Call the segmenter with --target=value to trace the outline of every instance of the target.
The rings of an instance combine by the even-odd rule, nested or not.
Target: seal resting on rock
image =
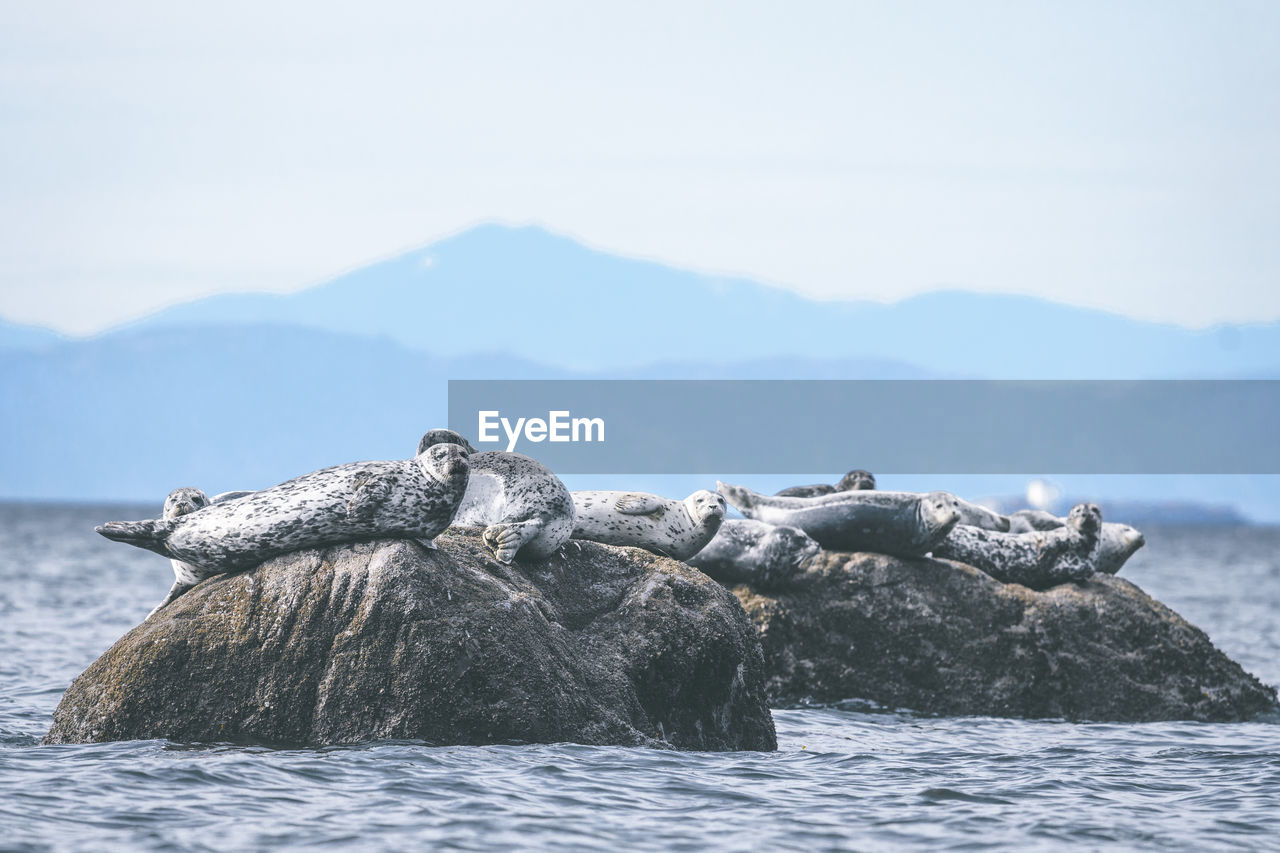
[[[759,588],[778,586],[798,573],[821,549],[819,544],[797,527],[773,525],[750,519],[724,519],[717,533],[705,547],[686,560],[689,565],[697,568],[716,580],[726,584],[746,583]]]
[[[1116,575],[1130,557],[1145,545],[1145,539],[1142,533],[1129,525],[1103,521],[1099,536],[1099,546],[1094,560],[1096,572]],[[1010,532],[1021,533],[1059,529],[1067,525],[1067,520],[1041,510],[1021,510],[1010,515],[1011,523]]]
[[[215,574],[251,568],[272,557],[296,550],[386,538],[413,538],[432,548],[431,540],[450,524],[465,491],[468,475],[467,452],[461,447],[447,445],[430,449],[410,460],[349,463],[316,471],[267,489],[169,518],[131,522],[110,522],[95,528],[104,537],[151,550],[180,562],[192,570],[190,585],[180,576],[165,603],[174,600],[197,582]]]
[[[437,429],[426,433],[419,445],[419,452],[432,445],[451,444],[470,450],[470,478],[462,503],[454,520],[455,524],[485,526],[482,539],[500,562],[510,564],[518,555],[528,558],[545,558],[556,552],[573,534],[575,515],[574,505],[567,489],[556,475],[542,464],[522,454],[503,451],[474,451],[464,437],[451,430]]]
[[[961,503],[954,495],[941,491],[924,494],[881,491],[854,491],[810,498],[779,497],[762,495],[744,487],[718,482],[718,490],[748,518],[773,524],[794,526],[801,529],[828,551],[868,551],[906,557],[923,555],[931,551],[962,518]]]
[[[876,481],[874,475],[867,471],[860,469],[856,469],[849,472],[834,486],[822,484],[789,487],[777,492],[775,496],[792,497],[811,497],[845,491],[876,490]]]
[[[1086,579],[1096,572],[1096,559],[1102,522],[1101,510],[1095,504],[1083,503],[1073,507],[1063,527],[1052,530],[1023,533],[1000,533],[962,525],[956,526],[934,550],[934,556],[968,564],[1005,583],[1017,583],[1033,589],[1044,589],[1061,583]]]
[[[680,560],[685,560],[697,553],[713,539],[723,522],[726,510],[724,499],[714,492],[699,489],[681,502],[646,493],[600,490],[572,491],[577,518],[572,537],[615,545],[638,547]]]

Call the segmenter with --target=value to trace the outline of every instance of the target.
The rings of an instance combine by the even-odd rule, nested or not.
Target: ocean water
[[[1176,850],[1280,848],[1280,719],[1236,724],[1086,724],[810,708],[775,712],[781,748],[775,753],[704,754],[570,745],[437,747],[411,742],[385,742],[319,749],[279,749],[227,744],[188,745],[158,741],[42,747],[38,745],[65,686],[162,598],[172,578],[166,560],[95,536],[91,526],[106,519],[152,516],[154,507],[0,505],[0,849],[275,849],[299,846],[411,849],[425,846],[458,849],[900,849],[913,847],[1030,850],[1067,847]],[[1269,684],[1280,682],[1280,528],[1147,529],[1148,544],[1123,573],[1208,632],[1220,647]]]

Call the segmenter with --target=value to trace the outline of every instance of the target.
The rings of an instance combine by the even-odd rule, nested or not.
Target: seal
[[[960,501],[952,494],[940,491],[924,494],[882,491],[854,491],[810,498],[766,496],[740,486],[718,483],[719,491],[748,518],[774,524],[798,527],[825,549],[840,551],[868,551],[904,557],[920,556],[929,553],[961,519]]]
[[[502,451],[473,451],[465,438],[452,430],[438,429],[429,432],[420,440],[419,453],[431,446],[456,445],[469,450],[470,476],[465,495],[454,520],[456,524],[485,526],[481,539],[500,562],[510,564],[517,556],[538,559],[547,557],[556,552],[572,536],[575,519],[574,504],[566,487],[550,469],[524,454]]]
[[[1097,572],[1114,575],[1118,573],[1130,557],[1145,545],[1145,538],[1141,532],[1129,525],[1104,521],[1099,536],[1099,546],[1095,558],[1095,568]],[[1041,510],[1021,510],[1010,515],[1011,525],[1010,532],[1025,532],[1053,530],[1066,526],[1067,520]]]
[[[864,490],[845,491],[811,497],[773,496],[762,495],[740,486],[728,486],[739,494],[757,514],[753,515],[743,510],[745,516],[767,521],[771,520],[760,513],[770,510],[798,510],[827,504],[864,503],[871,505],[887,505],[886,501],[900,500],[905,501],[919,496],[919,493]],[[1009,518],[980,505],[964,501],[947,492],[961,515],[959,523],[999,531],[1008,531],[1010,524]],[[735,498],[725,493],[730,502],[742,509]],[[783,520],[775,523],[788,523]]]
[[[190,487],[180,487],[170,492],[163,505],[162,519],[173,519],[189,514],[209,505],[211,501],[201,489]],[[174,558],[171,562],[175,577],[175,581],[164,600],[147,614],[149,618],[198,582],[203,576],[198,568],[180,560]]]
[[[447,445],[431,449],[409,460],[347,463],[313,472],[270,488],[170,518],[130,522],[110,522],[94,529],[104,537],[150,550],[192,567],[195,583],[215,574],[251,568],[274,556],[293,551],[382,538],[414,538],[433,548],[431,540],[448,526],[462,499],[468,479],[467,452],[461,447]],[[179,579],[166,603],[181,595],[192,586]]]
[[[725,518],[711,541],[685,562],[725,585],[744,583],[763,589],[780,586],[799,573],[820,550],[820,544],[798,528],[786,525],[777,526],[750,519]]]
[[[723,497],[708,490],[695,491],[681,502],[646,493],[600,490],[571,492],[577,516],[573,537],[607,544],[638,547],[679,560],[686,560],[704,548],[717,533],[724,519],[726,508]]]
[[[963,525],[956,526],[934,551],[934,556],[968,564],[1005,583],[1016,583],[1034,589],[1045,589],[1065,582],[1083,580],[1094,574],[1102,522],[1101,510],[1095,504],[1081,503],[1072,508],[1064,526],[1053,530],[1022,533],[995,532]]]
[[[845,491],[870,490],[876,489],[876,481],[874,475],[867,471],[860,469],[856,469],[849,472],[834,486],[822,484],[789,487],[777,492],[775,496],[792,497],[811,497]]]

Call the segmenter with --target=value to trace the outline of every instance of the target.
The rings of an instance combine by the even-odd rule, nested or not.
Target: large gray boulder
[[[631,548],[574,542],[547,560],[505,566],[492,559],[472,529],[453,529],[437,539],[438,551],[407,541],[391,540],[291,553],[248,572],[211,578],[124,636],[69,687],[57,709],[46,743],[165,738],[177,741],[240,741],[317,745],[402,737],[443,744],[554,742],[659,746],[703,750],[773,750],[777,741],[764,690],[763,658],[757,632],[731,592],[681,563]]]
[[[1185,719],[1207,721],[1244,720],[1276,708],[1276,694],[1216,648],[1203,632],[1123,578],[1100,574],[1083,583],[1069,583],[1038,592],[1016,584],[1002,584],[969,565],[932,559],[900,559],[883,555],[823,552],[783,589],[764,592],[742,585],[734,589],[761,631],[769,677],[769,698],[774,704],[831,703],[854,698],[930,713],[1130,721]]]

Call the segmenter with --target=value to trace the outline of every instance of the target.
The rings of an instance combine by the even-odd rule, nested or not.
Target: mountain
[[[191,484],[213,491],[260,487],[339,461],[407,456],[421,431],[445,422],[448,378],[614,378],[839,379],[1280,376],[1277,326],[1228,327],[1200,333],[1022,297],[940,293],[892,304],[818,302],[749,281],[718,278],[603,254],[536,228],[486,226],[292,295],[229,294],[180,306],[91,339],[68,340],[49,331],[0,323],[0,498],[157,500],[176,485]],[[1280,478],[1227,478],[1179,496],[1182,500],[1241,501],[1249,516],[1280,520]],[[1119,477],[1104,483],[1082,483],[1076,492],[1148,500],[1168,498],[1168,480]],[[1003,480],[908,477],[897,488],[950,488],[969,495],[998,494],[1021,485]],[[650,489],[676,494],[707,485],[700,478],[652,478]],[[576,478],[577,487],[645,488],[641,481]],[[792,483],[775,478],[750,481],[772,490]]]
[[[0,352],[15,351],[37,351],[47,349],[67,340],[56,332],[42,327],[16,324],[0,320]]]
[[[254,325],[153,330],[68,343],[51,351],[9,353],[0,358],[0,405],[6,413],[0,458],[0,496],[48,499],[159,499],[177,485],[190,484],[215,492],[237,488],[260,488],[307,471],[349,460],[410,457],[422,431],[446,423],[448,378],[560,378],[567,374],[511,358],[438,358],[386,340],[288,327]]]
[[[780,359],[883,361],[912,365],[931,375],[997,378],[1234,378],[1280,376],[1280,324],[1227,326],[1201,331],[1131,320],[1122,316],[1021,296],[937,292],[894,303],[812,301],[793,292],[741,279],[710,276],[604,253],[538,228],[485,225],[293,294],[225,294],[170,308],[130,325],[135,330],[218,324],[271,323],[362,335],[384,335],[404,346],[448,357],[500,352],[565,369],[631,371],[657,363],[724,365]]]

